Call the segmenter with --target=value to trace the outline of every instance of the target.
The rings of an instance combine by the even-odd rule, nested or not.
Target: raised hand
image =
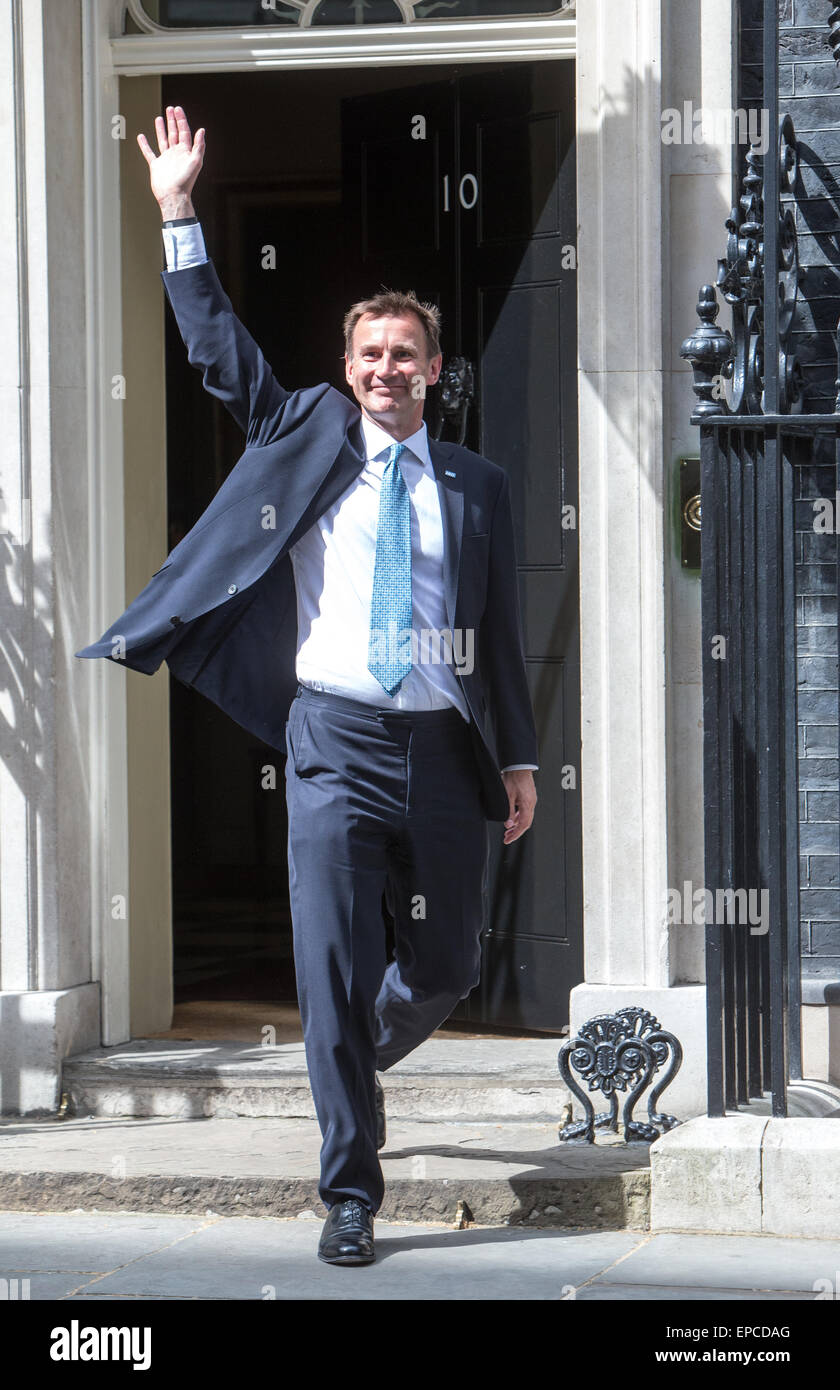
[[[205,128],[199,128],[193,139],[184,109],[179,106],[167,106],[165,119],[157,116],[155,123],[159,154],[155,156],[144,134],[138,135],[137,141],[150,169],[150,181],[152,192],[158,203],[164,220],[195,215],[190,195],[203,163],[205,147]]]

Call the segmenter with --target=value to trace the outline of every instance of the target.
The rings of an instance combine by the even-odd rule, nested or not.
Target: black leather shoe
[[[385,1146],[386,1140],[386,1127],[385,1104],[384,1090],[377,1076],[375,1081],[376,1091],[377,1140],[377,1149],[380,1150]]]
[[[373,1213],[358,1199],[349,1199],[330,1208],[319,1242],[318,1257],[326,1262],[343,1265],[358,1265],[373,1262],[375,1258],[373,1228]]]

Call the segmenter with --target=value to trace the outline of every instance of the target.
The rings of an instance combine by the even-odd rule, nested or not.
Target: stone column
[[[671,485],[680,453],[697,453],[698,441],[688,422],[693,394],[678,345],[693,326],[697,286],[711,275],[729,205],[728,149],[662,143],[662,112],[684,102],[731,106],[730,0],[691,0],[677,7],[662,0],[602,0],[578,8],[578,126],[580,493],[583,838],[585,982],[571,993],[571,1030],[593,1015],[637,1003],[678,1035],[685,1049],[684,1069],[662,1103],[682,1116],[705,1111],[705,991],[702,982],[702,927],[668,924],[668,887],[703,883],[699,580],[681,574],[671,511]]]
[[[103,909],[92,868],[103,846],[93,843],[111,815],[119,836],[120,806],[101,802],[89,772],[90,675],[72,653],[90,637],[89,446],[87,373],[82,10],[81,0],[12,0],[0,9],[0,88],[7,132],[0,163],[0,438],[0,525],[3,562],[0,674],[0,1037],[0,1107],[3,1113],[42,1113],[58,1107],[61,1057],[100,1042],[100,1011],[95,924]]]

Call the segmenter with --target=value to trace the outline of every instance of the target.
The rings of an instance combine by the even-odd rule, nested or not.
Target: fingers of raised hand
[[[151,166],[156,158],[144,134],[140,133],[137,137],[137,142],[148,164]]]
[[[190,150],[192,146],[192,136],[186,115],[182,107],[176,106],[173,111],[174,120],[176,124],[177,134],[180,143],[186,146],[187,150]]]
[[[203,128],[197,131],[194,143],[187,117],[182,107],[167,106],[165,116],[155,117],[155,128],[159,150],[161,155],[171,149],[179,149],[187,154],[194,152],[203,157],[205,132]],[[148,162],[155,158],[144,136],[138,136],[138,142]]]

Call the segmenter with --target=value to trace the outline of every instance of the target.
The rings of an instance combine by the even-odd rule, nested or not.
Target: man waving
[[[328,1211],[318,1255],[333,1264],[362,1264],[374,1260],[373,1220],[385,1193],[378,1152],[385,1140],[383,1091],[376,1076],[416,1048],[478,983],[487,891],[488,820],[503,821],[506,845],[527,831],[535,810],[536,734],[525,674],[508,480],[502,469],[466,448],[430,439],[422,417],[426,388],[437,381],[441,367],[439,313],[409,292],[385,291],[350,307],[344,318],[346,378],[354,400],[325,384],[291,391],[278,383],[260,350],[236,316],[208,258],[191,197],[204,158],[204,130],[192,137],[183,108],[171,107],[156,122],[158,154],[139,136],[162,217],[167,268],[162,280],[192,364],[245,431],[246,450],[203,514],[119,620],[79,656],[104,657],[150,673],[165,659],[171,670],[268,743],[286,749],[290,891],[297,984],[310,1082],[322,1135],[320,1195]],[[386,961],[383,902],[394,920],[395,959]]]

